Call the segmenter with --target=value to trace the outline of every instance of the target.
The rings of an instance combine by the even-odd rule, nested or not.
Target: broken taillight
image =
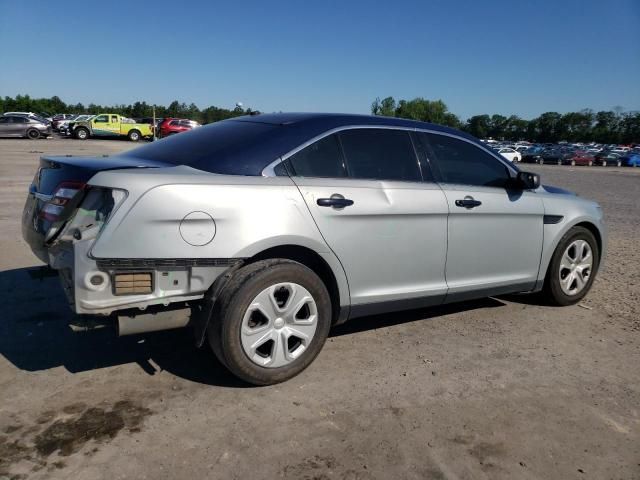
[[[67,206],[85,187],[85,183],[79,182],[61,182],[56,188],[53,193],[51,198],[44,204],[40,212],[40,216],[44,219],[51,222],[58,221]]]

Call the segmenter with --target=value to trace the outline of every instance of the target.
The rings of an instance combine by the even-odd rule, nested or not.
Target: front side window
[[[9,117],[0,117],[0,124],[5,124],[9,123]]]
[[[368,128],[348,130],[339,133],[350,178],[367,179],[410,181],[418,182],[422,180],[416,155],[408,132],[403,130]]]
[[[421,138],[428,143],[438,167],[442,178],[442,182],[456,184],[493,187],[505,187],[510,177],[508,168],[496,158],[469,142],[445,135],[426,133],[420,133]]]
[[[106,115],[99,115],[94,119],[94,123],[108,123],[108,116]]]
[[[290,167],[292,175],[306,177],[329,177],[333,178],[346,176],[342,154],[338,140],[337,135],[331,135],[321,139],[314,143],[304,148],[290,157],[287,162]]]

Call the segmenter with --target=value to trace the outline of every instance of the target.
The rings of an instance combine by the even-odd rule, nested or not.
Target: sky
[[[462,119],[485,113],[515,114],[527,119],[548,111],[568,112],[586,108],[640,110],[640,0],[548,0],[526,1],[500,0],[394,0],[252,1],[108,0],[74,3],[43,0],[0,0],[0,95],[28,94],[34,97],[58,96],[67,103],[128,104],[139,100],[166,105],[175,100],[204,108],[211,105],[232,109],[237,102],[258,111],[311,111],[368,113],[375,97],[442,99]]]

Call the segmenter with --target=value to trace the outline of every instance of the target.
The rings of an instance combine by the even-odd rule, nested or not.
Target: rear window
[[[145,159],[170,163],[176,165],[183,165],[214,173],[238,175],[260,175],[265,166],[279,158],[279,145],[282,141],[284,127],[271,124],[252,122],[227,120],[218,122],[163,139],[130,151],[127,155]]]

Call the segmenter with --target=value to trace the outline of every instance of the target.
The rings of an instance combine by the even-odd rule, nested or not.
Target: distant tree
[[[481,115],[476,115],[469,118],[466,123],[465,130],[472,135],[478,138],[486,138],[489,136],[489,132],[491,128],[491,117],[486,114]]]

